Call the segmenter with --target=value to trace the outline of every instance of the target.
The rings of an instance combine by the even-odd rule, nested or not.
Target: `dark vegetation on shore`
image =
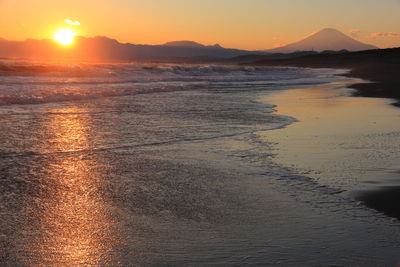
[[[372,82],[370,83],[353,85],[352,88],[356,89],[355,95],[369,97],[392,98],[397,100],[396,106],[400,106],[400,48],[392,48],[390,49],[380,49],[355,52],[348,52],[344,51],[337,53],[313,53],[306,55],[298,55],[280,58],[264,56],[247,56],[247,62],[244,57],[236,58],[238,63],[243,64],[269,66],[286,66],[301,67],[324,68],[342,68],[351,70],[347,76],[360,78]]]

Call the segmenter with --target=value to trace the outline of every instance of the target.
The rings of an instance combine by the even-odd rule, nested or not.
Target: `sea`
[[[378,176],[364,178],[372,161],[376,165],[370,173],[376,174],[383,162],[399,163],[400,113],[385,100],[350,98],[352,78],[344,77],[345,70],[202,64],[134,63],[102,64],[1,60],[0,69],[0,266],[291,266],[395,266],[400,263],[400,225],[397,219],[363,204],[355,192],[378,182]],[[368,112],[385,109],[385,119],[392,119],[371,138],[373,126],[365,128],[358,117],[339,127],[340,122],[349,120],[361,107],[369,109],[360,113],[369,125],[374,124]],[[349,135],[358,142],[350,146],[344,142]],[[366,146],[365,139],[374,144],[388,145],[382,148]],[[343,107],[343,101],[364,104]],[[363,131],[338,131],[356,126]],[[333,138],[318,139],[325,133],[333,133]],[[307,118],[319,119],[308,128]],[[394,168],[392,184],[400,172]],[[335,142],[336,152],[332,152],[328,146]],[[377,157],[363,157],[358,150]],[[339,151],[347,151],[345,160]]]

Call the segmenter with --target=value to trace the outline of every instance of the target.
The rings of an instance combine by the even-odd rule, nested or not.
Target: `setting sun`
[[[72,31],[74,30],[66,29],[60,29],[55,33],[54,38],[55,41],[63,45],[69,45],[73,42],[76,35],[76,32]]]

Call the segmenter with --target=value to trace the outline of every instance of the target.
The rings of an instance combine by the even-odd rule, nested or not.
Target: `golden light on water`
[[[56,31],[56,32],[53,39],[57,42],[63,45],[67,46],[72,44],[75,38],[76,34],[76,32],[70,29],[60,29]]]
[[[38,211],[37,215],[40,221],[39,230],[28,249],[32,262],[31,266],[106,266],[110,261],[115,263],[109,255],[114,243],[115,238],[111,229],[113,224],[107,209],[107,202],[102,193],[105,186],[104,178],[100,171],[104,166],[101,159],[93,155],[81,152],[91,148],[90,133],[90,117],[82,109],[71,107],[72,108],[52,110],[56,114],[44,125],[47,132],[50,136],[47,149],[49,153],[57,153],[58,157],[48,158],[47,163],[49,170],[45,178],[45,198],[38,205]]]

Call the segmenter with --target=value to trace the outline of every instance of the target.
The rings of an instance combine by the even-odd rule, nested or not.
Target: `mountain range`
[[[70,47],[61,46],[52,40],[47,39],[41,40],[29,39],[25,41],[9,41],[4,39],[0,39],[0,57],[7,58],[25,58],[48,59],[74,59],[90,61],[124,61],[147,60],[166,60],[195,59],[201,60],[214,59],[223,59],[250,54],[266,54],[266,52],[224,48],[219,45],[207,46],[193,42],[187,41],[172,42],[161,45],[141,45],[126,43],[121,43],[114,39],[99,36],[91,38],[81,37],[76,38],[74,44]]]
[[[167,60],[190,59],[224,59],[242,55],[253,54],[265,54],[265,52],[251,51],[223,48],[218,45],[213,46],[193,45],[185,45],[180,42],[174,43],[168,43],[164,45],[140,45],[125,43],[121,43],[116,40],[101,36],[91,38],[81,37],[77,37],[73,46],[69,47],[61,46],[53,41],[48,39],[42,40],[29,39],[21,42],[17,41],[8,41],[4,39],[0,39],[0,57],[7,58],[26,58],[49,59],[75,59],[89,61],[124,61],[147,60]]]
[[[257,56],[269,55],[273,53],[287,53],[303,51],[321,51],[330,50],[334,51],[343,50],[353,51],[375,49],[376,47],[362,43],[334,29],[324,29],[298,42],[282,47],[270,50],[260,51],[253,51],[223,48],[218,44],[208,46],[192,41],[179,41],[169,42],[162,45],[141,45],[126,43],[121,43],[116,40],[105,37],[95,37],[91,38],[81,37],[76,38],[74,45],[67,47],[62,46],[52,40],[47,39],[41,40],[29,39],[25,41],[10,41],[0,38],[0,57],[5,58],[41,59],[58,60],[103,61],[131,61],[150,60],[165,61],[188,60],[202,61],[217,60],[224,60],[232,58],[252,55]]]

